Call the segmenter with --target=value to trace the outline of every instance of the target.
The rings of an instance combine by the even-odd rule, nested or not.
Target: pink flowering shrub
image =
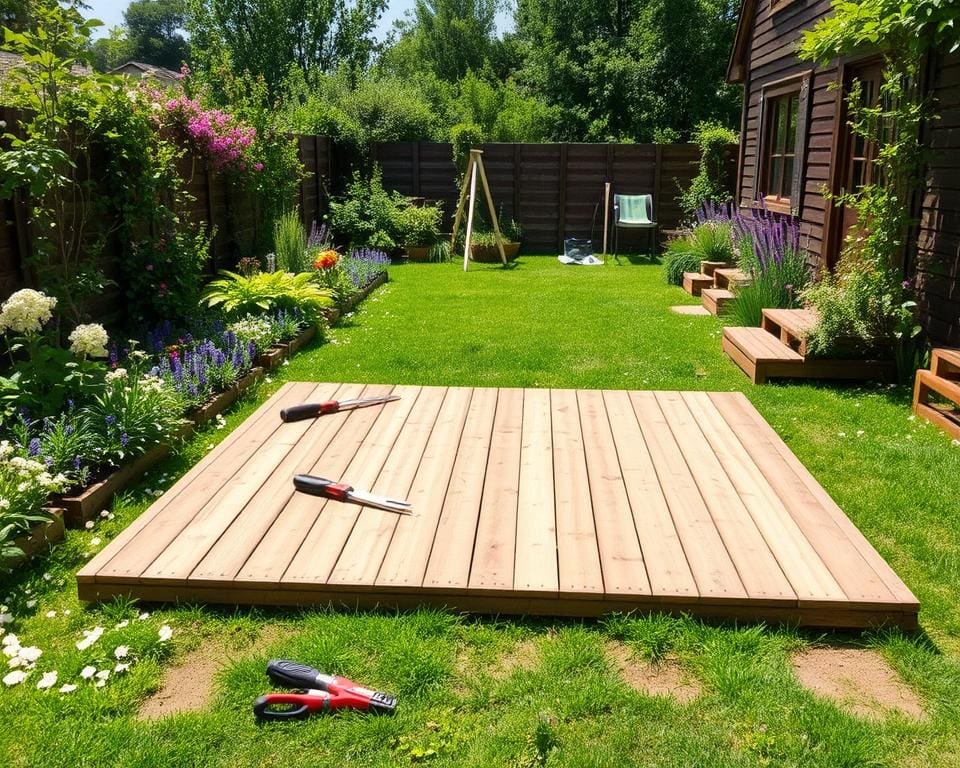
[[[162,104],[165,120],[176,130],[203,156],[208,158],[215,170],[233,170],[243,172],[249,169],[256,171],[264,170],[262,163],[253,160],[252,151],[257,132],[253,127],[242,124],[237,118],[219,109],[206,109],[197,101],[182,93],[173,98],[169,98]]]

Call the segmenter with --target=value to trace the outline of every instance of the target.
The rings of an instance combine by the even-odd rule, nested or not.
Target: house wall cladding
[[[523,250],[535,253],[560,251],[564,237],[594,237],[597,252],[602,248],[603,198],[605,181],[612,182],[612,193],[654,195],[655,216],[662,230],[678,228],[683,215],[677,198],[698,172],[699,150],[695,145],[545,144],[482,144],[483,161],[498,214],[505,219],[513,217],[524,226]],[[374,156],[383,171],[383,185],[407,195],[443,202],[446,224],[450,225],[460,196],[450,143],[401,142],[376,145]],[[645,247],[646,233],[626,230],[621,233],[621,251]],[[736,157],[733,146],[729,153],[731,171]],[[477,203],[486,208],[481,196]]]
[[[799,0],[774,14],[765,0],[755,0],[745,85],[740,166],[736,192],[742,206],[750,206],[756,200],[762,89],[792,77],[810,75],[809,119],[804,146],[805,156],[798,201],[793,202],[801,225],[802,243],[809,253],[811,266],[818,269],[833,262],[839,244],[827,241],[830,203],[823,197],[822,188],[830,183],[837,152],[837,121],[843,110],[841,90],[830,87],[839,77],[839,67],[818,68],[797,59],[794,50],[803,30],[808,29],[830,12],[830,0]],[[916,242],[912,242],[907,265],[916,272],[923,325],[934,343],[960,345],[960,157],[960,54],[945,54],[931,53],[932,90],[940,117],[928,128],[927,137],[931,152],[920,209]]]
[[[226,177],[212,172],[203,160],[187,156],[182,160],[179,171],[192,198],[182,213],[192,222],[216,228],[208,271],[232,264],[240,256],[263,251],[262,243],[268,242],[271,235],[259,228],[261,217],[253,197]],[[26,267],[31,247],[29,213],[23,199],[0,200],[0,300],[14,291],[31,283]],[[331,142],[327,137],[299,136],[297,140],[305,172],[297,193],[301,216],[306,227],[321,219],[326,210],[328,181],[330,176]],[[0,108],[0,119],[11,125],[17,120],[14,112]],[[105,272],[110,276],[117,256],[115,251],[103,266]]]

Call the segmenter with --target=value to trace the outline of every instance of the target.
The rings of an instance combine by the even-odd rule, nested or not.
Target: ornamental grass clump
[[[308,239],[296,211],[288,211],[279,217],[274,224],[273,240],[275,259],[275,266],[278,271],[294,273],[301,273],[309,271],[310,263],[308,255]]]
[[[667,244],[664,260],[664,275],[667,282],[674,285],[682,285],[684,272],[700,272],[701,262],[708,261],[729,263],[734,259],[732,236],[732,225],[728,222],[720,220],[702,219],[694,226]]]

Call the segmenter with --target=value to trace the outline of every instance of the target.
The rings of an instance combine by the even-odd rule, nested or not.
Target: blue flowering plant
[[[78,407],[71,400],[64,411],[55,416],[32,421],[28,417],[26,412],[20,411],[10,429],[10,438],[18,454],[43,464],[51,474],[65,477],[69,487],[82,487],[90,480],[91,465],[96,459],[96,441],[92,422],[86,410]]]

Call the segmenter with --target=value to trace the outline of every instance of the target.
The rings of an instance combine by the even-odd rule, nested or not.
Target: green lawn
[[[663,285],[658,266],[561,267],[555,260],[525,257],[514,270],[475,266],[465,275],[454,265],[412,265],[392,268],[390,284],[378,291],[324,343],[298,356],[228,418],[226,428],[205,431],[113,508],[114,518],[70,537],[49,559],[0,583],[0,598],[14,618],[4,629],[44,651],[27,682],[0,691],[1,754],[11,766],[314,766],[334,761],[356,765],[539,766],[894,766],[960,766],[960,459],[960,449],[931,427],[911,419],[907,389],[790,384],[753,387],[720,351],[720,323],[712,318],[676,316],[667,307],[692,301],[679,289]],[[784,628],[708,625],[684,618],[616,617],[599,622],[480,619],[428,611],[406,614],[213,610],[199,607],[161,608],[142,620],[130,602],[87,608],[76,601],[73,572],[150,503],[150,492],[167,486],[256,407],[284,379],[505,386],[742,390],[920,598],[923,633],[915,636],[884,632],[826,637]],[[928,714],[918,721],[895,715],[870,721],[814,696],[798,685],[790,667],[790,653],[820,641],[875,647],[922,698]],[[293,657],[401,695],[401,709],[394,719],[351,715],[257,728],[249,704],[269,687],[262,670],[270,657]],[[135,718],[138,706],[159,684],[166,669],[213,648],[220,659],[213,702],[203,711],[147,722]],[[640,659],[675,659],[703,692],[690,703],[643,695],[626,684],[610,658],[623,643]],[[84,665],[113,666],[116,645],[127,645],[131,667],[99,689],[77,677]],[[75,647],[83,629],[105,626],[104,636],[82,652]],[[50,690],[36,690],[41,671],[57,670],[60,678]],[[167,623],[174,631],[170,642],[158,643],[158,628]],[[81,683],[75,693],[59,694],[62,683]]]

